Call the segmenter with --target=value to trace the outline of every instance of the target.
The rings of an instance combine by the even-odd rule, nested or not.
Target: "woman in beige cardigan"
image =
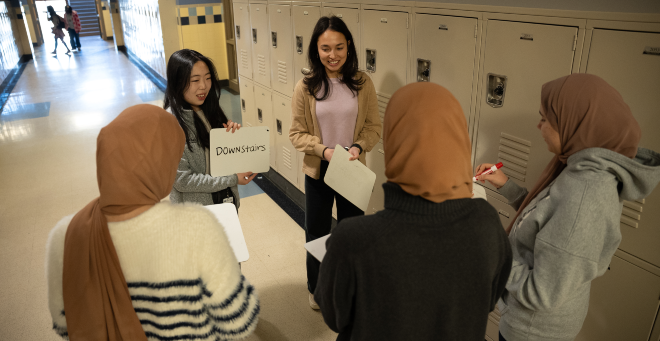
[[[305,153],[303,167],[305,175],[306,209],[305,227],[307,243],[330,233],[333,202],[336,198],[338,221],[365,213],[348,201],[324,183],[324,177],[336,145],[346,148],[351,155],[350,160],[358,160],[365,164],[365,154],[373,148],[380,138],[382,125],[379,117],[376,93],[373,83],[365,73],[358,71],[358,61],[351,33],[341,19],[333,16],[320,18],[315,27],[308,50],[308,58],[311,69],[296,86],[292,102],[292,123],[289,135],[293,145],[297,150]],[[307,274],[310,306],[314,309],[320,309],[313,298],[318,276],[320,263],[308,253],[307,258]]]

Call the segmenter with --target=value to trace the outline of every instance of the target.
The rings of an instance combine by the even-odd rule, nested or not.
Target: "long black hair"
[[[59,17],[56,13],[53,7],[51,6],[47,6],[47,12],[49,13],[49,17],[48,15],[47,20],[51,21],[53,17]]]
[[[308,49],[308,60],[311,70],[303,73],[306,77],[304,79],[304,83],[307,87],[310,95],[319,100],[325,100],[329,95],[329,87],[328,78],[325,67],[320,59],[317,46],[319,37],[327,30],[331,30],[343,34],[346,39],[348,44],[347,48],[348,52],[345,62],[340,70],[341,76],[340,81],[343,83],[355,94],[360,91],[365,81],[364,79],[356,79],[354,78],[358,70],[358,60],[353,38],[351,33],[343,20],[333,15],[329,17],[325,16],[318,20],[313,32]],[[317,98],[317,93],[323,88],[321,96]]]
[[[220,87],[215,67],[210,59],[196,51],[187,49],[183,49],[173,53],[169,60],[167,67],[167,86],[164,101],[164,109],[170,108],[183,130],[186,138],[186,143],[191,149],[191,142],[195,142],[201,147],[209,148],[210,142],[209,132],[207,132],[205,125],[197,115],[193,113],[194,127],[189,127],[183,119],[183,109],[192,110],[192,106],[184,100],[184,95],[190,84],[190,80],[193,67],[197,62],[202,61],[207,65],[211,76],[211,87],[204,102],[200,107],[212,128],[222,128],[224,124],[229,121],[220,106],[219,101]],[[190,137],[190,132],[194,132],[194,136]]]

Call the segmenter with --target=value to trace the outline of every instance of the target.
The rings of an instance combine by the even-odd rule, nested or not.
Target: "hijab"
[[[407,85],[396,91],[390,100],[386,109],[383,132],[385,156],[386,176],[389,182],[396,183],[408,194],[419,196],[436,204],[447,200],[472,197],[471,147],[467,124],[459,102],[447,89],[434,83],[420,82]]]
[[[70,340],[148,340],[133,308],[127,285],[108,228],[108,216],[122,217],[111,221],[131,218],[156,204],[171,191],[185,143],[184,134],[175,117],[159,107],[143,104],[128,108],[109,124],[101,130],[97,139],[97,178],[100,195],[74,216],[68,227],[65,240],[63,268],[63,294],[68,333]]]
[[[637,154],[637,147],[641,138],[641,130],[629,107],[618,92],[604,80],[598,76],[587,74],[573,74],[545,83],[542,87],[540,113],[559,134],[561,147],[561,153],[556,155],[545,168],[539,179],[518,210],[516,215],[507,229],[508,234],[517,218],[527,205],[544,189],[557,178],[566,166],[567,161],[570,156],[584,149],[597,147],[608,149],[631,158]]]

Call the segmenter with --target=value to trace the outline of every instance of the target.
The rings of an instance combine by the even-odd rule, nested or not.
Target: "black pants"
[[[336,199],[337,205],[337,214],[338,222],[340,222],[345,218],[363,215],[365,213],[342,196],[338,194],[324,182],[324,177],[329,164],[327,161],[321,161],[320,179],[316,180],[306,175],[305,178],[306,214],[305,219],[306,243],[329,234],[331,229],[333,200]],[[317,283],[319,272],[320,262],[314,258],[311,254],[307,253],[306,264],[307,269],[308,289],[310,293],[314,293]]]
[[[75,29],[69,28],[68,31],[70,39],[71,49],[81,48],[80,42],[79,33],[76,33]]]
[[[506,341],[506,339],[501,335],[503,334],[499,333],[499,341]]]

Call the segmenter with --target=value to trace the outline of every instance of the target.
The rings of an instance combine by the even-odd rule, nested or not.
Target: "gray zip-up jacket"
[[[194,121],[193,117],[194,113],[192,110],[184,110],[183,119],[189,127],[194,129],[188,131],[189,137],[191,141],[191,148],[186,144],[182,157],[179,164],[173,188],[170,194],[170,199],[172,203],[195,202],[204,205],[213,205],[213,202],[211,193],[223,190],[230,186],[236,200],[235,207],[240,207],[240,199],[238,191],[238,179],[236,174],[222,177],[214,177],[206,174],[206,155],[204,149],[197,144]]]
[[[512,268],[504,295],[498,304],[501,314],[500,331],[507,341],[534,340],[573,340],[580,331],[588,310],[591,281],[605,273],[621,240],[620,221],[623,200],[639,200],[650,194],[660,180],[660,154],[640,147],[636,157],[631,159],[610,150],[599,148],[589,148],[570,156],[562,173],[525,208],[514,224],[509,236],[513,254]],[[498,190],[518,210],[528,192],[511,180]]]

